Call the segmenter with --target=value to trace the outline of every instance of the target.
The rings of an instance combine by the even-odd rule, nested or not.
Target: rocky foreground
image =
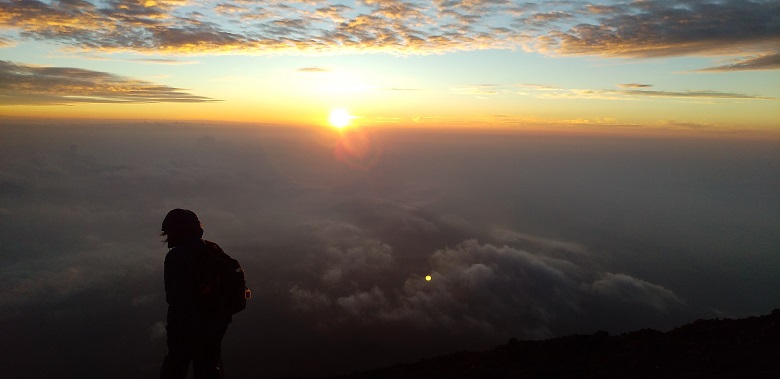
[[[776,309],[769,315],[739,319],[700,320],[667,332],[645,329],[612,337],[606,332],[598,332],[592,335],[575,335],[539,341],[520,341],[513,339],[506,344],[489,351],[479,352],[459,352],[413,363],[349,374],[338,377],[342,379],[387,378],[623,378],[780,378],[780,309]]]

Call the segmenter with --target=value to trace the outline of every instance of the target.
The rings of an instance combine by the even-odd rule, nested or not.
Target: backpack
[[[195,273],[197,285],[197,291],[196,302],[197,306],[202,312],[216,316],[230,316],[245,309],[247,299],[251,299],[251,292],[246,286],[244,271],[237,260],[225,253],[216,243],[204,240],[205,245],[200,254],[196,254],[195,267]]]

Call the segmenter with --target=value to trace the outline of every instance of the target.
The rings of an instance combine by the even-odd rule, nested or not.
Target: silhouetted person
[[[165,258],[164,273],[166,300],[168,304],[167,319],[167,339],[168,353],[163,362],[161,370],[161,378],[166,379],[170,378],[185,379],[191,361],[195,379],[217,379],[224,378],[221,357],[221,342],[231,320],[231,316],[218,313],[204,306],[198,301],[199,291],[198,274],[199,254],[205,254],[206,242],[202,239],[203,231],[201,223],[194,212],[182,209],[172,209],[163,220],[161,231],[170,249]]]

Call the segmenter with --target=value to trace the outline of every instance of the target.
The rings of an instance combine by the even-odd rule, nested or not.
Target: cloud
[[[317,67],[305,67],[297,69],[297,71],[302,72],[311,72],[316,73],[325,72],[329,72],[330,70],[325,68]]]
[[[642,97],[689,99],[728,100],[774,100],[775,98],[763,96],[758,96],[740,93],[705,90],[670,91],[650,90],[640,89],[651,87],[651,85],[633,84],[623,84],[617,86],[625,89],[616,90],[596,89],[560,89],[551,91],[546,89],[544,92],[535,93],[535,96],[542,98],[571,99],[590,99],[613,100],[635,100]],[[541,90],[532,88],[537,91]]]
[[[510,243],[513,245],[529,246],[533,251],[543,251],[547,254],[555,254],[560,253],[571,258],[586,255],[588,250],[583,246],[577,243],[554,240],[503,229],[495,229],[491,234],[494,238],[503,243]]]
[[[159,58],[144,58],[142,59],[132,59],[128,60],[131,61],[152,64],[178,65],[195,64],[199,62],[194,61],[185,61],[177,59]]]
[[[181,207],[195,210],[205,225],[206,235],[243,263],[254,297],[245,311],[236,316],[223,346],[234,376],[257,377],[257,355],[268,358],[262,374],[269,377],[331,375],[456,351],[490,348],[512,337],[531,338],[607,330],[614,333],[648,327],[664,329],[710,315],[713,307],[735,316],[765,313],[777,303],[778,288],[765,285],[778,277],[776,260],[778,214],[776,140],[709,139],[691,140],[589,136],[567,138],[531,133],[441,131],[436,133],[393,128],[377,130],[373,138],[384,151],[371,169],[355,169],[337,159],[319,130],[305,128],[239,127],[223,125],[94,121],[91,125],[47,119],[37,122],[4,118],[0,146],[0,233],[4,265],[0,269],[0,329],[19,344],[2,356],[10,377],[55,377],[63,371],[86,377],[153,377],[165,348],[161,321],[165,314],[162,264],[166,250],[159,237],[159,223],[169,209]],[[112,346],[118,339],[124,342],[109,351],[95,351],[94,346]],[[73,342],[67,345],[49,343],[53,337]],[[100,357],[85,364],[81,357],[93,354]],[[47,356],[47,366],[29,357]]]
[[[730,56],[777,54],[778,30],[772,16],[780,11],[776,2],[769,0],[742,1],[688,0],[676,2],[661,0],[596,5],[578,2],[552,2],[519,5],[509,1],[439,1],[361,0],[346,4],[322,4],[304,1],[276,1],[261,7],[251,2],[235,1],[202,4],[174,1],[164,2],[107,1],[51,2],[1,0],[0,5],[0,25],[18,32],[21,37],[53,41],[77,50],[126,51],[155,54],[191,54],[309,52],[387,52],[401,54],[425,54],[464,50],[522,48],[543,53],[567,55],[596,55],[614,57],[655,57],[697,55]],[[764,64],[746,59],[732,69],[776,69],[776,63]]]
[[[677,91],[661,91],[639,90],[623,90],[617,92],[619,93],[632,96],[667,97],[672,98],[692,98],[715,99],[746,99],[769,100],[775,99],[770,97],[755,96],[751,95],[736,93],[705,90]]]
[[[712,129],[716,127],[716,125],[708,123],[692,122],[684,121],[666,120],[662,120],[659,124],[663,127],[668,129],[685,130],[693,130]]]
[[[431,281],[427,281],[419,274],[406,279],[400,293],[396,290],[375,285],[367,289],[358,288],[346,295],[329,291],[307,290],[294,286],[289,290],[300,310],[323,310],[335,305],[334,323],[355,322],[375,324],[407,323],[420,328],[438,328],[470,330],[493,335],[516,335],[526,338],[540,338],[555,335],[550,327],[561,322],[560,315],[570,315],[585,312],[595,296],[663,312],[684,303],[669,289],[623,274],[598,273],[581,246],[508,231],[501,231],[502,239],[525,243],[534,250],[480,243],[475,240],[467,240],[456,246],[434,252],[429,259]],[[391,270],[387,267],[376,266],[375,270]],[[587,312],[599,311],[589,308]]]
[[[488,84],[484,84],[480,85],[476,85],[463,87],[453,88],[449,91],[456,94],[465,95],[496,95],[504,91],[498,85]]]
[[[626,10],[625,6],[615,5],[606,5],[600,4],[596,5],[592,4],[586,4],[585,9],[589,12],[595,14],[607,14],[616,13]]]
[[[215,6],[214,11],[218,13],[224,14],[241,13],[250,12],[251,10],[247,7],[235,4],[225,3],[220,3]]]
[[[742,59],[734,63],[726,65],[718,66],[697,70],[700,72],[725,72],[738,71],[761,70],[775,70],[780,69],[780,53],[776,53],[774,54],[770,54],[754,57]]]
[[[320,235],[326,245],[322,257],[324,261],[321,265],[323,269],[322,279],[324,283],[332,285],[338,284],[344,277],[365,276],[371,276],[376,272],[386,268],[394,263],[392,248],[387,244],[366,237],[361,229],[353,225],[342,224],[329,222],[323,222],[316,226],[315,234]]]
[[[416,88],[399,88],[395,87],[397,88],[388,88],[384,90],[389,91],[408,92],[419,91],[422,89]]]
[[[0,48],[11,47],[16,45],[16,44],[13,40],[0,36]]]
[[[358,320],[371,321],[371,318],[365,318],[361,316],[369,315],[385,307],[387,300],[383,292],[377,287],[373,287],[371,290],[363,292],[359,292],[343,297],[338,298],[336,302],[340,308],[353,317],[358,317]]]
[[[321,7],[316,9],[315,14],[318,17],[322,19],[328,19],[332,20],[336,22],[342,22],[346,20],[345,13],[354,10],[350,7],[342,4],[328,4],[327,6]]]
[[[308,290],[299,288],[298,285],[293,285],[289,290],[290,295],[294,303],[293,308],[305,311],[319,310],[326,308],[331,305],[332,301],[325,295],[321,293],[316,289],[312,290]]]
[[[0,96],[2,96],[4,105],[56,105],[80,103],[148,103],[171,102],[205,102],[216,101],[215,99],[189,94],[181,89],[139,80],[127,78],[108,73],[77,68],[40,66],[4,61],[0,61]]]
[[[518,334],[528,338],[539,337],[550,334],[548,327],[554,314],[577,312],[576,285],[581,275],[579,268],[565,261],[504,246],[481,244],[474,240],[468,240],[457,246],[435,252],[430,258],[432,280],[428,282],[420,278],[409,278],[404,285],[404,291],[396,308],[385,311],[381,316],[387,319],[409,321],[421,327],[434,327],[439,324],[454,327],[475,328],[491,333]]]
[[[421,12],[422,7],[412,2],[397,0],[360,0],[359,2],[373,8],[372,14],[378,15],[391,20],[403,20],[410,23],[428,22],[432,21],[430,17]]]
[[[596,22],[582,22],[568,29],[552,29],[549,38],[539,38],[537,46],[543,50],[568,55],[594,55],[650,58],[669,56],[697,55],[743,54],[750,51],[759,52],[776,51],[780,39],[774,15],[780,13],[780,5],[774,1],[695,1],[691,0],[672,2],[660,0],[639,1],[619,8],[589,8],[598,9]]]
[[[525,17],[517,19],[522,23],[534,27],[540,27],[549,25],[554,22],[564,20],[570,19],[574,18],[574,15],[568,12],[558,11],[554,11],[550,12],[529,14]]]
[[[618,274],[606,273],[602,278],[594,282],[591,287],[593,291],[601,295],[608,296],[615,300],[644,305],[663,311],[667,310],[671,306],[680,305],[684,302],[676,296],[673,292],[663,287],[634,278],[624,274]]]
[[[9,275],[5,279],[6,283],[11,285],[0,293],[0,304],[7,309],[29,306],[30,302],[46,293],[50,297],[60,299],[81,291],[95,284],[94,276],[90,276],[78,267],[74,266],[70,266],[61,271],[53,272],[39,271],[34,278],[20,278]]]
[[[538,90],[556,90],[561,89],[560,87],[548,85],[538,84],[526,83],[522,83],[524,84],[518,84],[515,86],[522,88],[526,88]]]
[[[618,87],[621,88],[644,88],[653,87],[653,85],[647,84],[631,83],[627,83],[625,84],[618,84]]]

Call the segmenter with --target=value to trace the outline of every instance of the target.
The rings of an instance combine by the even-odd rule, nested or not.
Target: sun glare
[[[329,118],[329,121],[331,125],[337,128],[343,128],[349,125],[354,116],[350,115],[347,110],[342,108],[338,108],[331,111]]]

